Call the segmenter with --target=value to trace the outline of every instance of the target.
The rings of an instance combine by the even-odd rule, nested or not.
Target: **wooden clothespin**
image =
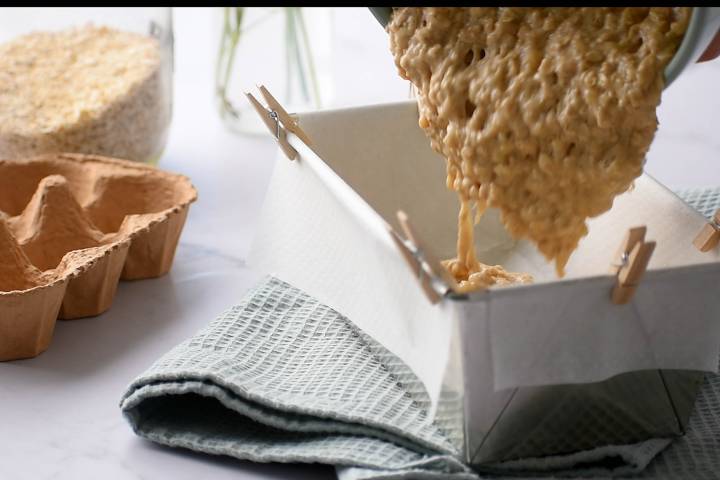
[[[264,85],[259,85],[257,86],[271,110],[276,112],[283,126],[289,131],[294,134],[308,146],[312,146],[312,141],[300,127],[296,119],[285,110],[282,106],[271,94]]]
[[[411,269],[418,278],[424,291],[429,300],[434,304],[438,302],[441,298],[432,285],[432,278],[424,271],[423,262],[427,265],[433,277],[441,279],[448,289],[455,291],[457,290],[457,283],[454,278],[446,268],[442,266],[438,258],[428,249],[426,244],[421,239],[412,225],[408,216],[404,211],[397,211],[397,217],[405,236],[406,240],[413,248],[411,249],[397,232],[389,228],[392,238],[398,246]]]
[[[715,211],[712,219],[709,223],[705,224],[693,241],[693,245],[702,252],[708,252],[717,246],[720,239],[720,209]]]
[[[629,229],[617,252],[615,262],[612,266],[611,272],[616,274],[616,282],[611,295],[612,302],[616,304],[625,304],[629,302],[634,294],[646,269],[656,245],[655,241],[645,241],[646,227],[642,226]]]
[[[246,92],[246,96],[272,134],[287,157],[291,160],[295,160],[298,154],[294,147],[287,141],[287,133],[288,131],[294,134],[307,145],[311,146],[312,142],[302,129],[298,125],[296,120],[288,113],[263,85],[258,85],[259,90],[266,102],[268,106],[266,107],[259,102],[251,93]]]
[[[411,223],[407,214],[403,210],[398,210],[396,215],[400,224],[407,239],[415,245],[418,250],[422,253],[425,261],[428,265],[433,275],[443,280],[451,290],[457,290],[457,283],[451,273],[441,264],[439,260],[419,237]]]
[[[422,266],[416,257],[416,255],[405,242],[405,240],[396,232],[391,227],[388,230],[394,242],[400,251],[403,257],[417,278],[423,291],[430,302],[433,305],[439,302],[441,297],[432,285],[429,277],[425,272]]]

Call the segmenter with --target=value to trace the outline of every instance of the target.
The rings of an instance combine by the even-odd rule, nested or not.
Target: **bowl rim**
[[[692,11],[688,26],[682,41],[671,61],[666,67],[664,72],[666,89],[689,65],[694,64],[701,56],[714,36],[720,28],[720,7],[691,7]]]
[[[692,11],[686,32],[678,49],[664,71],[665,88],[672,84],[683,71],[698,60],[714,36],[720,29],[720,7],[691,7]],[[367,7],[384,29],[389,22],[392,15],[392,7]]]

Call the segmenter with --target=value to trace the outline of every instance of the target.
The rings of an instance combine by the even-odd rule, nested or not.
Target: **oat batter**
[[[458,257],[445,264],[466,289],[501,283],[530,281],[527,275],[506,273],[501,268],[484,266],[475,259],[470,210],[474,207],[478,218],[487,207],[498,207],[504,225],[513,237],[531,239],[548,260],[554,261],[558,275],[562,275],[569,257],[587,231],[586,220],[610,209],[615,196],[626,191],[642,170],[644,159],[657,127],[656,110],[664,84],[663,71],[677,49],[688,24],[690,8],[483,8],[397,8],[388,27],[391,49],[401,75],[417,86],[420,124],[430,138],[432,147],[447,159],[447,185],[461,196]]]

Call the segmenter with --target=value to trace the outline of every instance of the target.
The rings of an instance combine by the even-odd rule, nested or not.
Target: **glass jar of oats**
[[[111,8],[107,7],[26,8],[5,8],[0,16],[0,158],[14,158],[61,152],[96,154],[156,164],[165,146],[172,113],[173,38],[171,8],[165,7]]]

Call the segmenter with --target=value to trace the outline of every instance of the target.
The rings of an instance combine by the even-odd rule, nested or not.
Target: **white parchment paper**
[[[568,277],[558,282],[553,269],[529,242],[512,240],[503,230],[496,212],[488,212],[477,229],[477,243],[481,260],[534,274],[536,285],[487,291],[464,300],[446,300],[432,307],[386,232],[386,224],[396,226],[395,211],[405,209],[424,240],[441,258],[454,255],[458,201],[444,186],[444,161],[430,149],[429,142],[417,125],[417,110],[413,102],[303,114],[300,123],[314,141],[312,150],[293,136],[289,138],[302,157],[294,163],[279,155],[251,259],[254,265],[300,287],[341,312],[399,356],[416,372],[434,398],[439,393],[446,363],[451,327],[453,320],[487,322],[489,339],[462,338],[464,343],[491,351],[492,374],[487,387],[497,390],[517,386],[598,381],[623,372],[651,368],[715,370],[720,339],[720,297],[715,293],[720,274],[720,255],[716,252],[702,254],[692,247],[692,239],[706,220],[647,175],[637,180],[635,189],[617,198],[612,210],[590,222],[590,232],[568,263]],[[648,225],[647,238],[658,242],[649,270],[631,304],[614,306],[609,299],[614,280],[608,273],[616,250],[629,226]]]

